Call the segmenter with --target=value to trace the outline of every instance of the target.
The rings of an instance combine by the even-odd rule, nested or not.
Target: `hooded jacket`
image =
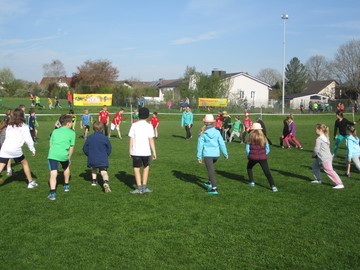
[[[360,155],[360,149],[359,142],[359,138],[355,138],[354,136],[350,135],[346,137],[346,145],[348,153],[348,159],[352,159],[354,156],[359,155]]]
[[[312,156],[315,158],[316,157],[320,159],[321,160],[332,160],[332,155],[330,149],[330,142],[328,138],[324,135],[320,135],[316,140],[315,145]]]
[[[89,168],[96,167],[94,168],[105,167],[109,167],[108,156],[111,154],[112,148],[111,144],[109,140],[102,132],[99,131],[94,133],[88,137],[83,146],[83,151],[88,158],[88,164],[87,164]]]
[[[212,126],[211,127],[209,126],[201,136],[200,135],[198,139],[197,154],[197,160],[201,160],[203,156],[206,157],[219,157],[220,155],[220,149],[225,158],[229,157],[228,156],[228,154],[226,146],[220,132]]]

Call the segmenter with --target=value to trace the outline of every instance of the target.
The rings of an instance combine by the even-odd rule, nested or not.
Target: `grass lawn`
[[[129,120],[122,125],[123,140],[111,138],[113,152],[110,157],[109,175],[112,192],[105,194],[100,187],[91,187],[90,171],[86,166],[86,158],[82,151],[83,139],[77,139],[71,167],[71,192],[63,192],[60,178],[56,201],[47,200],[49,172],[47,168],[48,138],[56,118],[39,116],[39,142],[36,146],[37,155],[33,158],[25,146],[24,151],[39,187],[27,190],[21,165],[14,165],[16,176],[6,176],[3,171],[0,186],[0,210],[1,216],[0,237],[0,269],[360,269],[360,239],[358,231],[360,223],[359,203],[360,174],[352,167],[352,178],[343,178],[345,190],[332,190],[333,183],[323,174],[323,185],[312,185],[311,154],[315,138],[314,125],[318,122],[323,122],[333,127],[335,116],[299,116],[295,118],[299,139],[305,150],[287,150],[272,146],[269,158],[269,165],[279,192],[272,192],[259,166],[254,167],[255,187],[248,187],[246,167],[245,145],[235,142],[228,144],[229,160],[219,159],[216,166],[219,195],[208,195],[203,184],[208,180],[205,165],[196,162],[196,134],[200,128],[202,117],[197,116],[193,129],[193,140],[184,140],[185,131],[180,128],[180,118],[160,116],[159,138],[156,142],[158,158],[150,168],[149,186],[155,193],[144,195],[132,195],[128,193],[134,188],[134,178],[128,151],[129,140],[126,135],[130,126]],[[282,116],[264,116],[270,138],[276,145],[282,130]],[[343,142],[333,165],[338,173],[345,173],[345,143]],[[81,133],[77,125],[77,136]]]

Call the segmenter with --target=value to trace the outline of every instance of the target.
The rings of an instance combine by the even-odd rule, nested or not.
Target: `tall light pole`
[[[282,18],[284,23],[283,24],[284,31],[283,32],[283,70],[282,87],[282,114],[284,114],[285,102],[285,61],[286,37],[286,21],[289,17],[289,15],[287,14],[282,14],[281,17]]]

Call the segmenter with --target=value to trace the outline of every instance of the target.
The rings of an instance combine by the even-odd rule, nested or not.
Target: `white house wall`
[[[242,103],[242,99],[240,99],[240,91],[244,91],[244,97],[251,106],[260,107],[268,107],[269,97],[269,90],[268,86],[253,79],[243,75],[239,75],[241,76],[236,76],[232,77],[231,86],[229,93],[229,101],[232,103],[238,103],[240,100]],[[253,99],[250,95],[253,90],[255,92],[255,96]]]

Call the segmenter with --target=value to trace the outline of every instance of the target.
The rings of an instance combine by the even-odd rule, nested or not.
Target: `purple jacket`
[[[294,122],[292,121],[289,125],[289,133],[292,133],[292,136],[296,137],[296,127]]]

